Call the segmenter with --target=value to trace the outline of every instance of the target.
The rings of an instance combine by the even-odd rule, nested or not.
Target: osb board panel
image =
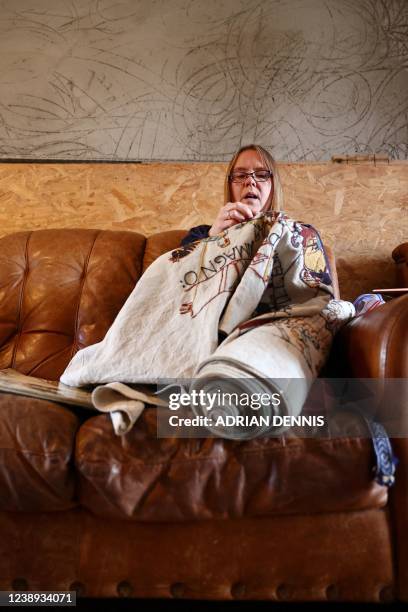
[[[71,227],[136,230],[147,235],[167,229],[186,228],[202,223],[211,223],[223,199],[223,181],[226,165],[218,163],[89,164],[5,164],[0,164],[0,235],[31,229]],[[337,165],[333,164],[280,164],[285,197],[285,211],[292,217],[316,225],[325,241],[336,253],[342,297],[351,299],[376,287],[389,287],[395,284],[395,270],[390,254],[395,246],[408,240],[408,163],[394,162],[390,164]]]

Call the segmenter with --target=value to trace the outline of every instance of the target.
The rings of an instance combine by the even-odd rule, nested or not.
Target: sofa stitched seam
[[[65,454],[61,454],[61,452],[59,451],[44,452],[38,451],[32,451],[25,449],[19,449],[11,447],[0,447],[0,455],[2,451],[13,451],[17,453],[32,455],[35,455],[45,457],[54,457],[52,456],[64,458],[67,456]]]
[[[248,450],[241,451],[241,455],[260,454],[265,454],[279,452],[293,452],[299,449],[304,447],[300,444],[294,444],[292,445],[284,445],[277,447],[273,448]],[[346,437],[320,440],[319,445],[337,445],[341,442],[342,443],[346,440],[348,441],[366,439],[371,439],[366,436],[354,436],[352,437]],[[232,452],[229,448],[227,452]],[[97,435],[100,435],[99,431]]]
[[[30,371],[29,369],[28,375],[32,376],[36,376],[35,375],[36,370],[37,370],[45,365],[66,351],[69,350],[69,343],[67,346],[45,357],[41,361],[34,365],[34,366]]]
[[[75,318],[75,327],[73,341],[71,351],[70,360],[72,359],[75,353],[75,347],[77,346],[78,324],[78,318],[84,287],[86,281],[88,268],[93,249],[95,245],[96,241],[101,233],[100,229],[96,234],[86,259],[83,271],[83,278],[80,289],[78,301],[76,309]]]
[[[165,465],[170,462],[174,465],[179,464],[188,464],[194,462],[199,462],[210,461],[214,463],[225,463],[226,458],[218,459],[214,457],[193,457],[183,460],[173,460],[170,458],[167,460],[162,462],[148,463],[142,460],[139,460],[133,457],[128,460],[124,461],[110,457],[109,462],[113,461],[119,464],[125,465],[135,461],[145,466],[156,466]],[[267,455],[281,452],[282,449],[269,449],[260,453],[256,451],[245,452],[241,454],[241,457],[256,455]],[[78,464],[102,464],[107,462],[102,459],[90,460],[78,458]],[[285,454],[294,454],[297,450],[299,455],[300,446],[288,451],[289,447],[285,447]],[[334,441],[324,441],[324,445],[333,445]],[[336,445],[340,442],[336,441],[334,445]],[[235,455],[232,456],[235,458],[240,458]],[[348,438],[350,441],[352,438]]]
[[[14,367],[17,354],[18,348],[22,333],[22,307],[24,296],[24,294],[28,276],[28,246],[33,232],[31,230],[27,237],[24,256],[25,260],[24,272],[24,276],[21,288],[19,302],[19,317],[17,327],[17,336],[13,351],[11,362],[11,367]]]

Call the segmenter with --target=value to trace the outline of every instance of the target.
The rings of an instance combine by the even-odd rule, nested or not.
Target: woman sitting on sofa
[[[192,228],[182,241],[182,245],[211,236],[216,235],[232,226],[253,218],[259,213],[270,210],[280,211],[282,204],[282,190],[278,172],[275,162],[269,152],[259,145],[252,144],[240,148],[230,162],[226,173],[224,193],[226,202],[221,208],[212,226],[202,225]]]

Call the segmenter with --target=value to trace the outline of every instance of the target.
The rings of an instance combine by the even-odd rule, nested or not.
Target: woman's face
[[[272,189],[272,179],[270,178],[264,182],[256,181],[253,176],[247,176],[242,183],[230,182],[230,190],[233,202],[241,202],[249,205],[255,214],[268,209],[268,204]],[[243,171],[250,172],[257,170],[268,170],[257,151],[249,149],[240,153],[231,172]]]

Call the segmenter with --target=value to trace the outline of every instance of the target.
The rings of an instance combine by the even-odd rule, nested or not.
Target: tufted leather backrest
[[[136,232],[62,229],[17,233],[0,239],[0,368],[12,367],[24,373],[55,380],[59,378],[74,353],[82,347],[101,341],[141,274],[145,240],[143,236]]]
[[[0,239],[0,368],[15,368],[23,373],[57,381],[76,351],[87,346],[101,341],[142,273],[158,256],[179,246],[186,230],[174,230],[155,234],[147,239],[136,232],[74,229],[52,229],[12,234]],[[336,271],[333,256],[329,254],[332,271]]]

